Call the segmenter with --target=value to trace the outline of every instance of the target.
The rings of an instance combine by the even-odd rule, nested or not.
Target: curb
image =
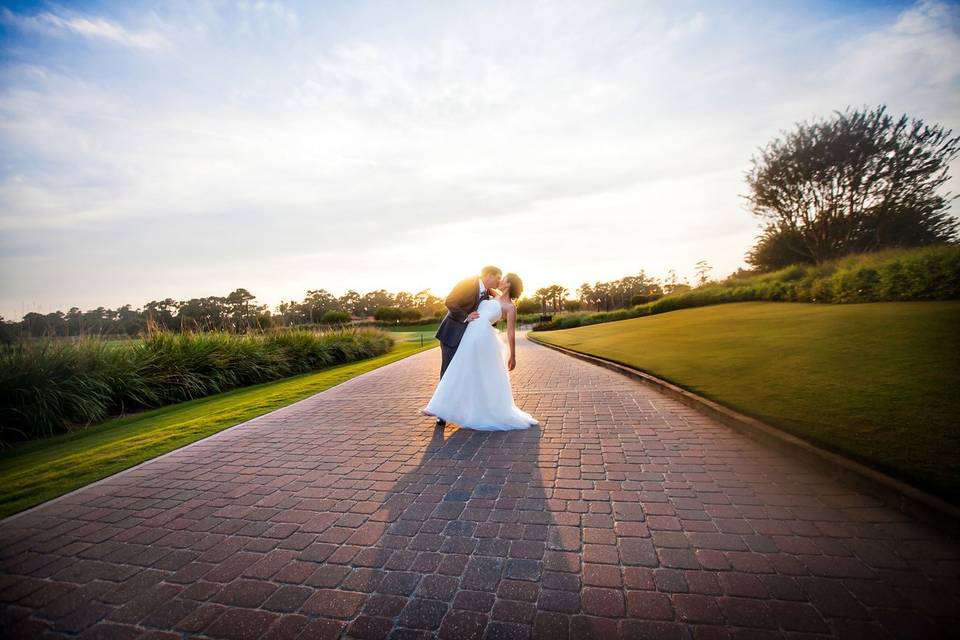
[[[853,460],[820,448],[792,435],[644,372],[614,362],[561,347],[539,340],[528,333],[527,339],[537,344],[625,375],[724,424],[747,436],[791,455],[799,455],[806,461],[813,464],[834,479],[846,483],[923,522],[960,533],[960,507]]]

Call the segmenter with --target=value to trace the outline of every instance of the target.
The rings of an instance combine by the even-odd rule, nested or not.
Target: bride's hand
[[[516,365],[516,360],[515,356],[511,356],[509,359],[508,364],[508,371],[512,371],[515,369]]]
[[[478,318],[479,318],[479,313],[478,311],[474,311],[467,316],[465,322],[468,323]]]

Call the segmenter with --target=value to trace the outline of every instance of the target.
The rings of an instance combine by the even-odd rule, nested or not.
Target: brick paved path
[[[519,405],[540,418],[544,426],[524,432],[484,434],[450,428],[440,434],[417,412],[432,392],[440,357],[437,350],[415,356],[131,470],[0,525],[0,622],[7,637],[160,638],[604,638],[942,637],[957,622],[960,545],[616,373],[522,341],[514,383]]]

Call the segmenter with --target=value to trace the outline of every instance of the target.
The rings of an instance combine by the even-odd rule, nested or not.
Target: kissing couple
[[[442,360],[439,384],[422,414],[436,417],[437,427],[444,427],[448,421],[465,428],[483,431],[501,431],[523,429],[539,424],[531,415],[519,409],[514,403],[508,372],[516,367],[515,339],[517,312],[514,301],[520,297],[523,287],[521,279],[514,272],[503,276],[499,267],[485,266],[480,275],[464,279],[455,286],[445,301],[448,311],[435,334],[441,344]],[[507,345],[501,339],[495,325],[502,318],[506,319]]]

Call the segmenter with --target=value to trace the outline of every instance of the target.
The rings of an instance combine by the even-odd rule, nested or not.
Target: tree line
[[[536,290],[532,297],[519,301],[517,310],[521,313],[554,313],[562,311],[576,312],[582,309],[608,310],[633,306],[646,303],[668,294],[688,289],[690,285],[686,280],[680,281],[675,271],[669,271],[667,277],[662,279],[647,275],[642,269],[638,274],[624,277],[616,280],[582,284],[573,292],[561,285],[556,284]]]
[[[119,335],[137,336],[149,328],[172,331],[226,331],[239,333],[276,327],[318,324],[339,324],[372,316],[384,321],[413,321],[443,313],[443,301],[426,290],[413,294],[407,292],[391,293],[381,289],[363,294],[351,290],[338,297],[323,289],[309,290],[302,301],[283,301],[274,313],[264,304],[258,304],[254,295],[244,288],[239,288],[225,296],[210,296],[185,300],[166,299],[147,302],[142,308],[134,308],[129,304],[113,309],[102,307],[85,311],[75,307],[68,310],[46,313],[28,312],[19,323],[0,320],[0,332],[9,339],[15,336],[43,337],[48,336]]]

